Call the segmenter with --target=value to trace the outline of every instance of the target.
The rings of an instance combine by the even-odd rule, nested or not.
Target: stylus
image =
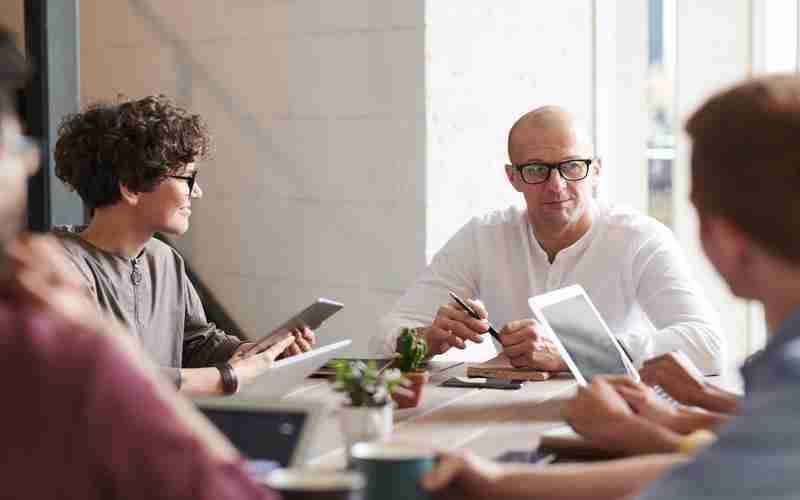
[[[465,301],[452,291],[449,291],[450,296],[473,318],[478,320],[482,320],[482,319],[473,308],[468,305]],[[493,326],[489,323],[488,331],[498,342],[502,343],[497,332]]]

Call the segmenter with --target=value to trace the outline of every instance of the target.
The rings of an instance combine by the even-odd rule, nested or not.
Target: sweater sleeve
[[[211,366],[215,363],[226,361],[230,358],[243,341],[218,329],[214,323],[208,322],[202,303],[196,290],[189,279],[184,275],[186,299],[186,307],[184,329],[183,354],[183,368],[198,368]]]

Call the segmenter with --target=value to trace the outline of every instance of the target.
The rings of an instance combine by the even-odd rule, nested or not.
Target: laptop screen
[[[595,375],[626,375],[628,372],[618,349],[604,327],[600,319],[587,301],[584,296],[574,296],[541,308],[542,313],[554,332],[559,338],[564,347],[587,382],[591,382]]]
[[[255,411],[249,410],[206,408],[200,408],[206,417],[236,446],[242,455],[249,460],[277,462],[282,467],[288,467],[298,443],[308,415],[303,412],[291,412],[284,410],[277,411],[261,410]]]

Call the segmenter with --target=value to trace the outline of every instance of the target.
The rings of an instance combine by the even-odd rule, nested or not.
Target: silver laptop
[[[296,388],[306,378],[334,357],[341,357],[342,350],[351,345],[352,339],[342,341],[319,347],[308,352],[282,359],[278,361],[261,375],[241,389],[237,395],[227,399],[236,399],[241,398],[246,399],[273,400],[281,398]]]
[[[322,419],[324,409],[322,405],[304,403],[274,402],[216,397],[218,398],[196,398],[192,400],[198,408],[240,452],[246,458],[251,470],[255,474],[264,473],[278,467],[300,466],[306,462],[310,442]]]
[[[586,385],[597,375],[627,375],[638,382],[641,377],[617,338],[613,335],[581,285],[573,285],[530,298],[529,304],[539,322],[557,346],[562,357],[579,384]]]

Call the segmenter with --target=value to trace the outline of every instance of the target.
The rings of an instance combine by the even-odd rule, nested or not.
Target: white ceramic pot
[[[379,407],[363,407],[342,406],[339,411],[340,426],[349,464],[350,461],[350,450],[353,444],[360,442],[378,441],[386,439],[391,435],[393,423],[393,405],[391,402]]]

